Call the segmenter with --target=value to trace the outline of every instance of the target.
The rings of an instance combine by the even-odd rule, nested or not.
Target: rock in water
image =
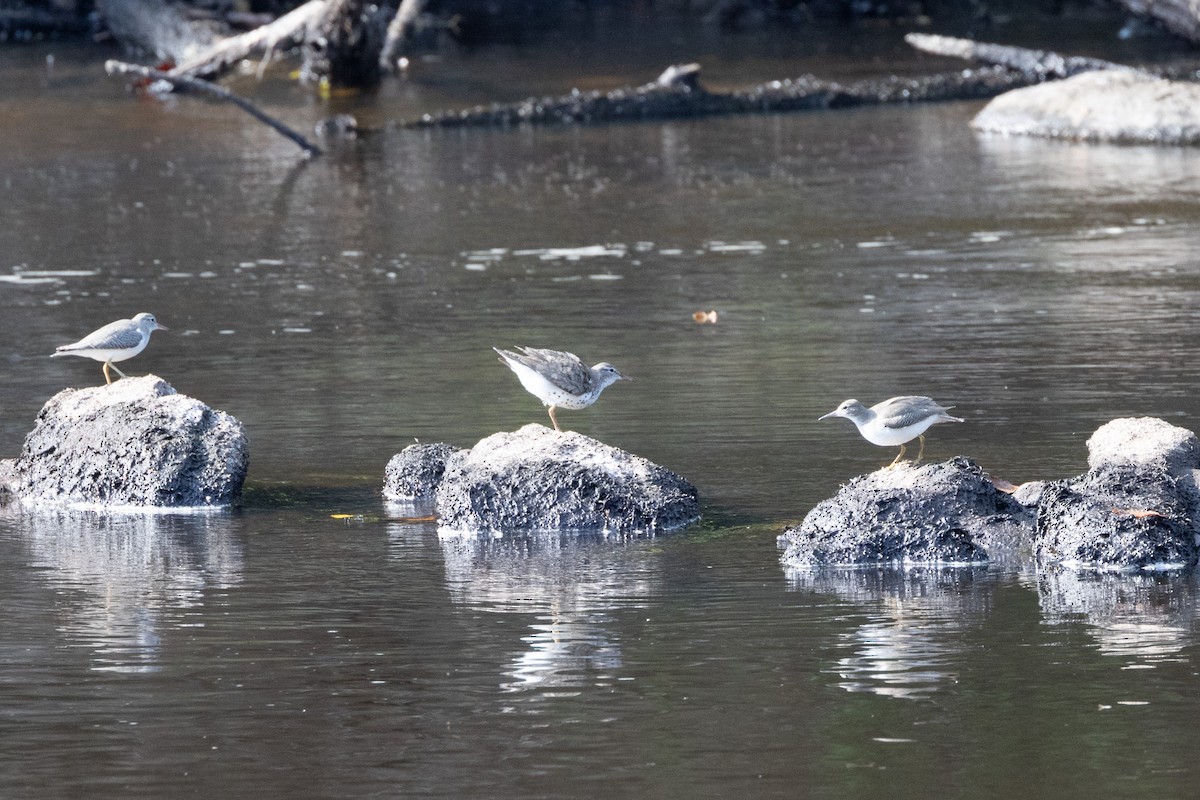
[[[1000,492],[978,465],[963,456],[941,463],[916,466],[907,461],[851,480],[835,496],[816,505],[799,526],[786,530],[778,539],[784,565],[801,568],[830,565],[897,564],[913,563],[974,564],[988,562],[988,548],[994,541],[1010,548],[1013,540],[1028,536],[1030,519],[1025,509],[1008,495]]]
[[[71,505],[173,507],[228,506],[239,497],[249,464],[247,441],[242,424],[233,417],[179,393],[162,379],[152,375],[123,379],[106,386],[60,392],[45,404],[17,459],[0,464],[0,472],[12,495],[21,500]]]
[[[539,424],[529,424],[515,432],[499,432],[480,441],[473,449],[451,454],[435,495],[441,530],[448,532],[512,532],[577,530],[623,532],[671,530],[685,526],[701,517],[696,489],[682,477],[647,460],[574,432],[559,433]]]
[[[1000,133],[1107,142],[1182,145],[1200,144],[1200,85],[1186,81],[1171,81],[1134,70],[1103,70],[1083,73],[1066,79],[1010,91],[991,100],[971,123],[977,129]]]
[[[1200,496],[1194,472],[1200,465],[1200,443],[1194,433],[1154,418],[1121,418],[1103,425],[1089,438],[1089,471],[1078,478],[1046,482],[1037,501],[1036,552],[1039,561],[1077,567],[1126,570],[1187,567],[1196,564],[1200,551],[1197,546],[1197,526],[1200,521]]]
[[[447,459],[462,449],[445,443],[419,444],[409,446],[390,460],[386,468],[383,496],[390,501],[418,506],[433,504],[435,493],[445,471]]]

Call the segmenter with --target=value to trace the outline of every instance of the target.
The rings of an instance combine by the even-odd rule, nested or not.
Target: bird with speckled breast
[[[628,376],[621,374],[612,364],[601,362],[589,368],[575,355],[569,352],[538,348],[518,347],[518,352],[493,348],[501,361],[516,374],[523,387],[546,405],[555,430],[561,432],[555,413],[556,408],[579,410],[592,405],[607,387],[618,381],[633,380]]]
[[[923,455],[925,431],[934,424],[949,422],[964,422],[961,418],[951,416],[948,412],[953,406],[943,407],[927,396],[897,396],[867,408],[856,399],[846,400],[835,410],[819,418],[823,420],[835,417],[843,417],[852,421],[866,440],[878,446],[888,447],[900,445],[900,452],[888,467],[894,467],[905,455],[905,444],[915,438],[920,439],[920,448],[914,464],[919,463]]]

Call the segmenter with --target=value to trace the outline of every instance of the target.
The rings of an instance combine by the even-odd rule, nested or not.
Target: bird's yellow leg
[[[103,370],[106,380],[106,385],[112,383],[111,375],[109,371],[111,365],[109,361],[105,361],[103,365]]]
[[[560,428],[556,418],[555,411],[555,406],[551,405],[552,406],[548,406],[548,412],[554,426],[555,432],[561,432],[561,428]]]
[[[904,444],[900,444],[900,451],[894,460],[888,466],[889,469],[894,467],[903,457],[906,451],[906,448]]]
[[[916,459],[913,465],[919,464],[921,460],[923,455],[923,451],[925,442],[923,434],[919,435],[920,446],[918,454]]]

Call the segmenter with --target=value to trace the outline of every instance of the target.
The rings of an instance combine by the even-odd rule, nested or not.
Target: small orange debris
[[[705,324],[716,324],[718,317],[718,312],[714,310],[705,311],[701,310],[693,313],[693,320],[698,323]]]

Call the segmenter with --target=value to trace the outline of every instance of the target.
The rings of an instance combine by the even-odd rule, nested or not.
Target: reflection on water
[[[54,593],[57,628],[67,641],[91,649],[92,669],[120,672],[146,672],[162,668],[159,640],[164,625],[203,626],[203,603],[208,593],[237,586],[242,569],[242,548],[231,532],[229,517],[221,514],[173,515],[115,515],[71,510],[25,509],[13,505],[0,510],[0,520],[15,531],[28,553],[28,568]]]
[[[1196,641],[1197,593],[1196,576],[1191,574],[1170,574],[1090,572],[1077,572],[1050,567],[1036,577],[1039,602],[1045,623],[1055,625],[1084,622],[1103,654],[1129,660],[1130,668],[1148,667],[1167,661],[1191,661],[1182,651]]]
[[[522,614],[533,619],[521,640],[523,648],[514,654],[502,688],[513,691],[535,689],[544,695],[614,681],[614,671],[622,665],[620,635],[610,614],[617,609],[642,607],[662,592],[653,559],[642,558],[640,537],[537,534],[526,534],[502,537],[441,536],[449,595],[456,604],[489,612]]]
[[[1196,589],[1178,576],[1011,576],[1001,571],[839,571],[781,579],[773,535],[849,479],[883,462],[855,432],[815,422],[839,401],[926,393],[954,404],[968,422],[929,440],[930,459],[964,453],[1013,483],[1082,473],[1087,434],[1114,416],[1152,414],[1200,427],[1193,361],[1200,294],[1200,149],[1089,146],[977,135],[967,127],[979,104],[964,103],[614,126],[434,132],[377,129],[299,167],[293,146],[228,110],[186,98],[167,105],[135,102],[93,59],[50,44],[0,50],[0,362],[0,456],[15,454],[43,402],[65,386],[95,383],[99,370],[46,358],[55,344],[144,309],[174,328],[131,364],[246,422],[253,452],[250,486],[282,486],[277,503],[252,490],[239,514],[189,518],[0,513],[0,684],[8,716],[0,794],[23,797],[303,796],[584,797],[603,787],[622,797],[813,797],[964,796],[1007,773],[992,795],[1101,796],[1120,783],[1141,796],[1188,797],[1197,783]],[[433,525],[373,522],[384,464],[414,438],[463,445],[546,416],[494,358],[495,344],[566,348],[637,375],[627,391],[572,417],[568,426],[666,465],[694,481],[719,525],[649,542],[589,539],[439,540]],[[576,53],[533,48],[424,65],[370,99],[337,101],[380,121],[489,99],[495,91],[560,94],[580,71]],[[828,53],[861,53],[859,41],[798,55],[791,36],[766,63],[746,38],[723,61],[747,81],[832,68]],[[282,81],[258,87],[264,107],[303,129],[331,108]],[[1147,700],[1136,721],[1120,706],[1096,720],[1097,696]],[[462,89],[481,59],[498,69],[485,85]],[[295,497],[299,486],[354,488],[335,497]],[[590,64],[617,73],[630,62],[608,50]],[[649,73],[594,75],[610,85],[653,79]],[[697,326],[692,313],[711,308],[719,321]],[[331,522],[330,512],[364,513],[356,523]]]
[[[995,582],[986,579],[986,568],[916,568],[902,569],[834,569],[818,571],[787,570],[792,591],[809,591],[838,597],[850,603],[864,606],[865,621],[857,622],[842,634],[843,646],[852,653],[841,658],[828,670],[842,679],[837,685],[850,692],[872,692],[880,695],[910,699],[929,699],[933,694],[956,680],[954,665],[963,655],[962,631],[985,617]]]

